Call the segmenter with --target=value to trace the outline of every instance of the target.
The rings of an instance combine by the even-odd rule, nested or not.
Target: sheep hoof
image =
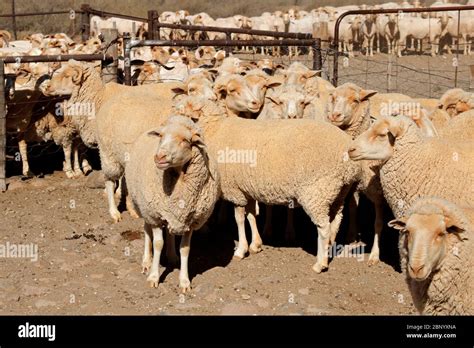
[[[74,170],[73,174],[73,178],[79,178],[85,175],[83,173],[79,168],[78,170]]]
[[[249,250],[249,252],[255,254],[261,252],[263,250],[261,246],[262,245],[257,245],[251,244]]]
[[[370,255],[369,257],[368,266],[371,266],[376,265],[380,261],[378,256],[374,256]]]
[[[114,223],[118,223],[121,219],[121,215],[120,212],[116,211],[112,212],[110,212],[112,218],[114,222]]]
[[[247,250],[237,249],[236,249],[233,256],[233,259],[238,260],[242,260],[245,256],[247,252]]]
[[[152,262],[151,258],[147,260],[143,260],[142,265],[142,274],[147,274],[151,267]]]
[[[159,275],[156,273],[154,274],[150,274],[147,279],[147,283],[148,282],[150,287],[153,288],[158,288],[159,279]]]
[[[27,172],[22,174],[21,180],[24,181],[30,179],[34,177],[34,175],[31,171],[27,171]]]
[[[320,263],[316,263],[312,268],[315,272],[319,274],[320,273],[328,269],[328,266],[324,266],[319,264]]]
[[[232,259],[236,261],[241,261],[244,257],[239,256],[234,254]]]
[[[179,286],[181,290],[181,293],[186,293],[186,292],[191,290],[190,284],[190,280],[188,279],[181,279],[180,282]]]
[[[93,171],[92,167],[89,165],[85,165],[87,166],[83,166],[83,174],[86,176]]]

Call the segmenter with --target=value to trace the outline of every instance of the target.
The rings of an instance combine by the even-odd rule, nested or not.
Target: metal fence
[[[447,89],[457,87],[465,89],[473,88],[474,60],[471,56],[462,54],[463,47],[460,43],[459,35],[463,17],[459,14],[463,11],[474,10],[474,6],[454,6],[450,7],[416,8],[412,9],[362,10],[344,12],[335,23],[335,33],[332,45],[334,52],[334,58],[332,62],[327,62],[326,69],[332,71],[332,83],[335,85],[346,82],[354,82],[362,86],[381,91],[402,93],[415,97],[438,97]],[[448,13],[458,21],[456,40],[452,54],[431,56],[429,53],[422,51],[422,54],[416,54],[408,49],[401,58],[397,54],[377,53],[373,56],[366,55],[362,50],[353,57],[348,57],[346,53],[341,60],[341,53],[338,49],[341,23],[350,16],[361,15],[397,14],[397,22],[404,16],[409,16],[414,13],[424,13],[428,14],[436,12],[438,17],[443,13]],[[446,47],[447,41],[442,39],[439,43],[439,48]],[[427,46],[437,43],[425,40],[421,44]],[[408,43],[403,45],[411,44],[410,39]]]

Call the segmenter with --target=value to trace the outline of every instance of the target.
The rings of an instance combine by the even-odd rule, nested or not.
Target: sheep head
[[[56,70],[50,80],[48,80],[46,84],[43,88],[43,93],[50,96],[53,95],[68,95],[72,94],[73,90],[82,83],[83,79],[84,70],[86,66],[86,63],[82,63],[74,60],[69,60],[67,64],[63,65],[60,69]]]
[[[354,116],[356,115],[361,103],[368,100],[377,93],[376,91],[363,89],[351,83],[347,83],[338,87],[330,93],[326,108],[327,108],[327,119],[333,124],[338,127],[344,128],[352,124]]]
[[[154,158],[155,166],[162,171],[173,167],[179,171],[193,158],[193,147],[197,147],[201,149],[205,149],[205,145],[202,136],[202,131],[193,121],[186,117],[182,116],[172,116],[160,127],[152,130],[147,133],[149,136],[159,138],[159,143]]]
[[[449,245],[453,245],[457,240],[461,240],[461,235],[465,230],[464,224],[452,215],[446,208],[447,202],[436,199],[419,199],[412,207],[409,213],[404,217],[390,221],[388,225],[400,231],[401,235],[404,239],[401,247],[404,248],[404,253],[407,257],[406,265],[408,274],[411,278],[418,281],[422,281],[428,278],[431,274],[439,269],[448,252],[456,252],[456,249],[449,251]]]
[[[303,118],[304,112],[307,105],[311,103],[312,97],[305,94],[303,88],[298,85],[286,85],[276,92],[271,95],[267,95],[266,98],[272,101],[272,102],[280,107],[281,113],[282,118],[286,119],[290,119]]]
[[[393,150],[396,139],[404,135],[406,132],[411,120],[404,116],[397,117],[382,117],[373,123],[371,127],[354,140],[348,152],[351,159],[356,161],[359,160],[380,160],[387,161],[393,154]]]

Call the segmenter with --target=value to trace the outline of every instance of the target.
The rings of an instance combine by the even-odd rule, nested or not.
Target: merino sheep
[[[286,84],[285,85],[278,87],[271,93],[267,93],[266,98],[269,102],[266,102],[262,110],[257,119],[288,119],[303,118],[306,106],[311,102],[312,98],[306,95],[302,85]]]
[[[131,148],[130,158],[125,171],[127,186],[134,204],[145,223],[145,244],[143,260],[143,271],[151,269],[147,279],[152,287],[158,287],[160,274],[159,269],[160,256],[163,245],[163,229],[165,228],[171,236],[182,235],[180,248],[181,266],[179,277],[179,286],[184,293],[191,288],[188,273],[188,260],[192,232],[203,225],[211,214],[219,195],[219,179],[215,159],[208,156],[206,147],[201,130],[193,121],[183,116],[172,116],[159,128],[154,128],[140,135]]]
[[[370,102],[375,96],[377,92],[372,90],[366,90],[350,83],[346,83],[336,88],[330,95],[327,106],[327,118],[329,122],[343,130],[354,139],[355,138],[370,127],[371,118],[370,111]],[[383,206],[384,200],[378,170],[380,163],[377,161],[364,161],[362,164],[362,175],[350,204],[351,221],[355,221],[357,208],[359,200],[359,192],[361,192],[374,204],[375,212],[374,231],[375,231],[373,244],[369,259],[369,265],[373,265],[379,261],[379,241],[383,226]],[[355,238],[355,227],[354,222],[351,226],[351,238]]]
[[[442,110],[447,111],[450,116],[453,117],[461,113],[469,110],[474,108],[474,94],[465,91],[459,88],[455,88],[447,91],[441,96],[439,106]]]
[[[412,120],[404,116],[384,117],[378,120],[365,132],[356,138],[349,151],[349,156],[354,160],[379,160],[383,162],[380,168],[380,178],[384,195],[396,218],[403,216],[416,199],[422,196],[436,196],[467,206],[474,206],[472,199],[474,191],[474,141],[458,141],[435,137],[431,138],[425,137]]]
[[[252,241],[250,248],[253,252],[261,251],[261,241],[255,221],[255,201],[270,205],[284,205],[293,203],[301,205],[318,228],[318,258],[313,270],[319,273],[328,268],[328,253],[331,236],[337,233],[342,217],[343,202],[347,193],[360,176],[360,167],[347,159],[346,151],[350,143],[350,137],[340,130],[326,123],[309,120],[252,120],[234,117],[210,116],[203,113],[198,122],[203,128],[210,156],[216,158],[221,180],[222,198],[234,204],[239,234],[239,244],[234,254],[237,258],[243,258],[249,249],[245,233],[245,215],[248,208],[247,218],[252,228]],[[269,140],[279,138],[278,142]]]
[[[400,230],[399,248],[402,268],[406,274],[406,280],[416,308],[421,314],[440,315],[474,315],[474,282],[472,270],[474,266],[474,245],[473,241],[474,223],[474,209],[462,209],[458,206],[443,199],[431,197],[422,197],[416,201],[405,215],[388,223],[390,227]]]
[[[474,140],[474,110],[469,110],[458,115],[447,122],[441,130],[440,128],[439,135],[440,137],[461,140]]]

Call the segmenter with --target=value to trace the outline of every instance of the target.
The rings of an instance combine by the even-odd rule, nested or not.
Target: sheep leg
[[[151,226],[146,223],[144,225],[144,230],[145,234],[144,239],[144,250],[142,262],[142,273],[144,274],[149,271],[152,264],[152,231]]]
[[[184,234],[181,239],[180,248],[181,266],[179,276],[179,287],[181,288],[182,294],[191,289],[190,288],[190,282],[188,272],[188,261],[190,250],[192,231],[189,231]]]
[[[266,205],[266,209],[264,230],[263,235],[267,238],[271,238],[272,236],[272,206],[270,205]]]
[[[317,223],[318,237],[318,242],[317,261],[313,268],[316,273],[320,273],[328,268],[328,257],[329,245],[331,234],[331,226],[329,221],[329,217],[327,217],[324,222]]]
[[[109,212],[112,218],[116,223],[120,221],[121,219],[121,215],[117,208],[114,198],[114,194],[115,184],[114,182],[110,180],[106,180],[105,185],[107,196],[109,208]]]
[[[346,242],[350,243],[358,241],[358,234],[357,227],[358,229],[357,216],[357,211],[359,203],[359,194],[358,192],[354,192],[349,202],[349,220],[350,222],[349,229]]]
[[[73,171],[74,173],[74,177],[78,177],[83,176],[83,173],[80,167],[79,154],[79,145],[77,141],[76,140],[73,144],[74,167]]]
[[[234,253],[234,258],[240,259],[244,258],[248,250],[248,243],[246,238],[245,227],[245,207],[235,206],[234,210],[235,218],[238,228],[238,236],[239,238],[238,245]]]
[[[294,223],[294,208],[289,207],[287,211],[287,221],[285,233],[285,240],[289,243],[294,243],[296,238],[295,239],[296,232],[295,234]]]
[[[176,252],[175,240],[175,236],[171,234],[168,231],[167,235],[166,246],[166,256],[168,263],[169,264],[173,266],[177,266],[179,261]]]
[[[259,234],[255,216],[256,216],[256,202],[254,201],[250,201],[247,205],[246,209],[247,211],[247,219],[250,225],[252,234],[252,239],[249,250],[253,253],[257,253],[261,251],[262,251],[262,242],[261,238]]]
[[[163,237],[162,229],[158,227],[152,228],[153,240],[152,239],[153,247],[153,254],[152,263],[149,276],[147,277],[147,281],[151,287],[157,288],[158,286],[160,276],[159,271],[161,252],[164,244]]]
[[[343,205],[341,205],[333,220],[333,221],[330,222],[330,226],[331,234],[330,242],[331,246],[335,241],[339,230],[340,224],[342,220],[343,215],[342,213]]]
[[[63,145],[63,150],[65,159],[63,167],[63,169],[68,179],[69,178],[73,178],[74,176],[74,172],[72,168],[71,160],[72,144],[73,143],[70,143],[66,145]]]
[[[130,216],[134,218],[138,218],[140,217],[137,211],[136,210],[131,198],[128,192],[125,175],[124,177],[123,175],[121,179],[122,181],[122,186],[123,192],[125,195],[125,200],[127,211],[129,212]]]
[[[375,216],[374,231],[375,231],[373,244],[369,258],[368,265],[370,266],[375,264],[379,262],[379,246],[380,236],[382,231],[383,225],[383,206],[381,202],[375,202]]]
[[[92,166],[91,166],[86,158],[83,158],[82,161],[81,166],[82,164],[82,168],[84,175],[86,175],[93,171]]]

